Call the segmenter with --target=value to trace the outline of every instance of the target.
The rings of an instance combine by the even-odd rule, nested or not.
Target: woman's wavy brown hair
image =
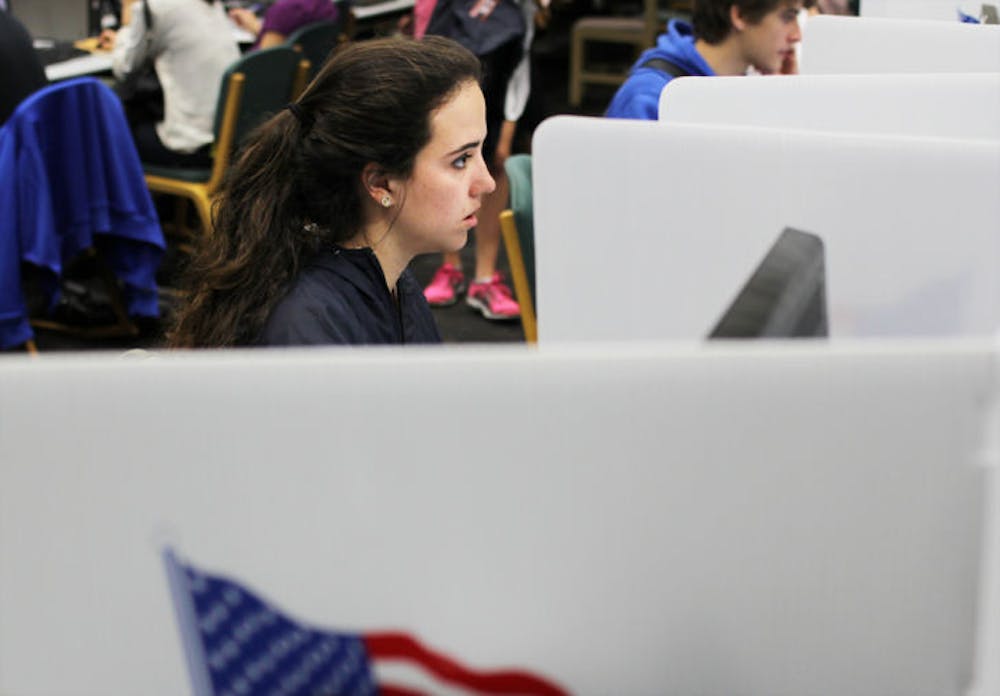
[[[359,232],[362,223],[361,172],[368,163],[376,163],[389,174],[408,177],[420,150],[431,140],[430,116],[467,82],[480,80],[480,63],[472,53],[449,39],[429,36],[420,41],[401,38],[373,39],[349,44],[337,51],[293,106],[276,114],[250,135],[224,181],[213,208],[214,234],[205,237],[190,262],[182,280],[184,299],[167,339],[172,347],[222,347],[254,344],[274,305],[279,301],[303,266],[321,247],[349,239]]]

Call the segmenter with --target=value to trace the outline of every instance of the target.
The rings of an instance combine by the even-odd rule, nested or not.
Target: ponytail
[[[204,237],[186,272],[186,285],[193,288],[179,314],[168,342],[176,347],[247,345],[254,342],[274,304],[300,269],[304,259],[314,254],[322,243],[322,237],[303,215],[296,186],[302,126],[291,112],[284,110],[257,129],[227,174],[213,208],[214,234]]]

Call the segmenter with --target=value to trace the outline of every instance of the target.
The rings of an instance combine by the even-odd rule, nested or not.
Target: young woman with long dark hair
[[[475,224],[482,197],[495,188],[480,149],[486,137],[486,118],[477,57],[451,40],[433,37],[420,42],[399,38],[362,41],[340,48],[297,101],[262,125],[250,138],[228,176],[215,206],[215,231],[189,266],[186,302],[181,308],[169,340],[176,347],[212,347],[257,345],[358,344],[433,342],[441,340],[422,291],[406,266],[417,254],[461,249]]]

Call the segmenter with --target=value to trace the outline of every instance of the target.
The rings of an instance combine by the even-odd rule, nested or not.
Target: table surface
[[[51,82],[88,75],[110,72],[112,65],[112,58],[109,51],[96,51],[88,55],[80,56],[64,61],[51,64],[45,67],[46,78]]]
[[[98,36],[78,40],[73,44],[78,48],[89,51],[90,55],[80,56],[46,66],[45,71],[47,79],[51,82],[87,75],[106,73],[111,71],[112,64],[111,51],[98,49]],[[232,23],[231,28],[233,37],[239,44],[251,44],[257,39],[254,35]]]
[[[91,55],[81,56],[46,66],[45,73],[49,81],[57,81],[81,76],[110,72],[112,63],[110,51],[102,51],[97,48],[97,37],[89,37],[75,42],[76,46],[84,50],[91,51]],[[414,0],[387,0],[367,5],[352,6],[351,11],[355,19],[362,21],[411,10],[414,5]],[[233,34],[237,41],[243,44],[253,43],[256,37],[233,24]]]
[[[414,0],[385,0],[384,2],[380,2],[367,5],[359,5],[351,8],[352,13],[357,20],[363,20],[397,12],[407,11],[413,8],[414,4]]]

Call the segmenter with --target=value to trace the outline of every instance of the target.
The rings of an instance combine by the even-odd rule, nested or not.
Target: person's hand
[[[97,50],[103,50],[108,51],[114,48],[117,31],[111,29],[104,29],[98,37],[96,46]]]
[[[261,27],[261,21],[254,12],[246,8],[234,8],[229,10],[228,15],[233,22],[239,27],[255,35],[259,34]]]
[[[406,36],[413,36],[414,23],[412,14],[405,14],[399,18],[396,29],[399,34]]]
[[[542,7],[537,9],[533,17],[535,27],[540,30],[544,30],[548,28],[551,20],[551,10],[547,7]]]
[[[779,72],[779,74],[786,75],[794,75],[798,74],[797,52],[792,49],[785,57],[782,62]]]

